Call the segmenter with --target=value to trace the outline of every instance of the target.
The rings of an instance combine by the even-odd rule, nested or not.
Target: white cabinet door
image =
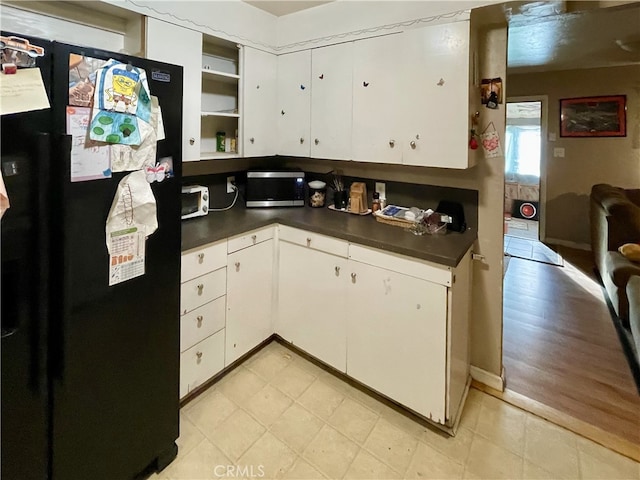
[[[403,131],[401,124],[402,119],[401,102],[407,92],[403,90],[400,68],[401,50],[401,35],[390,35],[354,42],[353,93],[353,113],[352,146],[353,160],[371,162],[400,163],[402,158],[402,149],[401,142]]]
[[[277,139],[276,118],[277,105],[276,94],[277,56],[248,47],[244,47],[244,86],[243,90],[244,98],[243,104],[244,111],[242,116],[244,124],[243,134],[244,140],[244,157],[263,156],[271,156],[276,154]]]
[[[312,50],[311,99],[311,156],[315,158],[338,159],[351,159],[351,135],[353,87],[352,83],[353,65],[353,42],[347,43]]]
[[[404,87],[403,119],[404,129],[402,140],[403,163],[409,165],[455,168],[469,168],[469,150],[468,145],[470,130],[469,89],[469,21],[464,21],[409,30],[402,34],[403,69],[400,73],[406,83]]]
[[[183,66],[183,136],[182,161],[193,161],[200,160],[200,124],[202,75],[201,77],[202,47],[203,38],[202,33],[149,17],[146,17],[146,57],[150,59]]]
[[[272,325],[273,252],[273,239],[258,244],[236,252],[228,256],[227,281],[227,304],[225,366],[229,365],[270,336],[273,330]]]
[[[279,55],[277,62],[278,67],[277,80],[278,85],[277,92],[277,105],[278,155],[304,156],[308,157],[310,153],[310,100],[311,84],[310,80],[311,68],[311,51],[307,50],[294,53]]]
[[[342,372],[346,372],[346,314],[345,307],[347,283],[346,259],[281,240],[280,247],[278,316],[275,331],[282,337],[308,353]]]
[[[350,260],[348,268],[349,277],[347,311],[347,374],[366,385],[424,416],[440,423],[445,422],[447,323],[447,287],[377,267]]]

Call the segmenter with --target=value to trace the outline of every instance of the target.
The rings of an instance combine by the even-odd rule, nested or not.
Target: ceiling
[[[640,2],[605,8],[590,8],[586,10],[567,12],[567,6],[571,7],[572,2],[530,2],[518,11],[506,11],[509,22],[508,51],[508,63],[509,73],[521,73],[545,70],[560,70],[617,66],[635,64],[640,64]],[[537,11],[535,5],[541,5]]]
[[[278,1],[262,0],[242,0],[246,3],[272,14],[276,16],[283,16],[320,5],[328,3],[333,0],[316,1],[318,0],[282,0]]]
[[[536,1],[507,2],[501,8],[509,24],[508,59],[508,73],[523,73],[537,71],[560,70],[620,66],[640,63],[640,2],[609,1],[575,1],[550,0]],[[316,1],[308,0],[242,0],[249,4],[277,16],[281,16],[328,3],[333,0]]]

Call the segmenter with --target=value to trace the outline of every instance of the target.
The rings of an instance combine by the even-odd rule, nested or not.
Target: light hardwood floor
[[[535,400],[636,444],[640,446],[640,398],[613,324],[601,288],[594,274],[591,253],[560,247],[559,252],[564,258],[566,266],[560,267],[512,257],[504,279],[504,327],[503,356],[507,389]]]

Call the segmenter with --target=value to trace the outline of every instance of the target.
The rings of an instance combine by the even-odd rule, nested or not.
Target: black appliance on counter
[[[182,115],[182,67],[17,35],[45,49],[45,55],[36,58],[50,101],[51,109],[5,115],[1,119],[1,167],[11,206],[1,221],[1,306],[2,310],[1,371],[1,479],[6,480],[122,480],[134,478],[142,471],[164,468],[177,454],[176,440],[179,434],[179,291],[181,242],[180,199]],[[119,181],[129,172],[113,173],[113,178],[74,183],[70,181],[70,137],[66,135],[65,115],[69,96],[70,54],[107,60],[111,58],[146,70],[151,94],[159,98],[167,138],[158,142],[157,158],[172,157],[175,177],[151,184],[157,205],[158,230],[146,240],[145,274],[110,287],[105,223]]]

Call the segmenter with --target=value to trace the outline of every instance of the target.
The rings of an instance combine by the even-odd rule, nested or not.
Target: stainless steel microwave
[[[304,186],[305,176],[304,172],[298,171],[254,171],[247,171],[247,178],[245,198],[246,198],[246,207],[250,208],[255,207],[287,207],[304,206]]]

